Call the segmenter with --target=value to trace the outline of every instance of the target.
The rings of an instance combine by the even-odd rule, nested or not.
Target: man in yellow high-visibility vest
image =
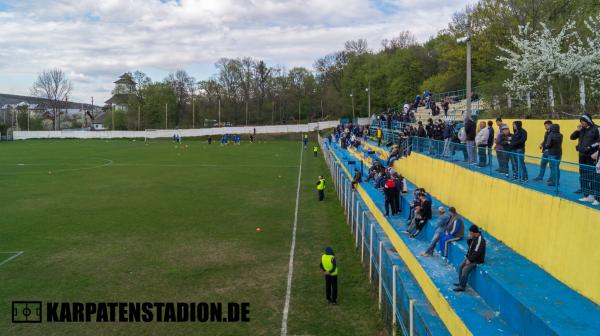
[[[382,131],[379,127],[376,131],[376,136],[378,143],[378,147],[380,147],[381,146],[381,142],[383,135]]]
[[[323,272],[325,276],[326,298],[329,304],[337,305],[337,282],[338,270],[333,250],[331,247],[327,247],[324,254],[322,255],[321,260],[320,268]]]
[[[325,180],[323,176],[319,176],[319,180],[316,185],[317,186],[318,196],[319,201],[323,201],[324,199]]]

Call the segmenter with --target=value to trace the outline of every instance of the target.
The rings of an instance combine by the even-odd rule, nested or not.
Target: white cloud
[[[58,67],[65,69],[75,83],[75,98],[87,101],[92,94],[99,101],[108,98],[112,83],[119,74],[129,70],[142,69],[151,72],[166,72],[181,68],[205,68],[220,58],[250,56],[263,59],[270,64],[284,64],[290,66],[311,66],[316,58],[342,48],[345,41],[350,39],[367,38],[372,48],[378,48],[381,39],[392,37],[402,30],[410,29],[421,42],[446,27],[453,13],[465,7],[465,0],[261,0],[221,0],[217,1],[195,0],[166,1],[152,0],[57,0],[53,1],[35,0],[26,1],[12,0],[3,2],[10,8],[0,15],[0,92],[27,94],[35,75],[44,69]],[[190,73],[197,78],[208,77],[208,73]]]

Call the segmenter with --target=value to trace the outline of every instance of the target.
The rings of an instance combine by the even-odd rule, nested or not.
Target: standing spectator
[[[435,231],[432,239],[429,246],[426,251],[420,254],[422,256],[432,256],[435,246],[438,242],[441,236],[446,230],[451,217],[448,213],[447,215],[444,207],[439,207],[438,210],[439,215],[437,223],[437,227]]]
[[[512,155],[513,175],[513,179],[517,179],[523,182],[528,182],[528,175],[527,168],[525,162],[525,144],[527,140],[527,134],[526,130],[522,128],[522,122],[519,120],[513,122],[513,134],[511,139],[510,144]],[[515,171],[517,174],[515,177]]]
[[[471,116],[465,117],[465,125],[464,125],[466,136],[466,143],[468,158],[468,164],[476,164],[476,152],[475,147],[476,127],[475,123]]]
[[[469,239],[467,240],[468,250],[465,259],[460,267],[459,276],[459,282],[455,284],[454,291],[459,292],[465,291],[469,273],[477,266],[475,265],[484,263],[486,246],[486,242],[476,225],[472,225],[469,229]]]
[[[498,133],[496,136],[494,141],[495,145],[495,149],[499,167],[496,171],[502,174],[508,174],[508,164],[507,155],[505,151],[508,150],[502,144],[505,137],[506,137],[503,132],[503,127],[509,130],[507,126],[503,122],[501,118],[496,118],[496,124],[498,127]]]
[[[549,128],[549,133],[547,137],[545,142],[542,147],[545,155],[547,155],[547,158],[550,162],[550,176],[547,184],[550,186],[555,186],[559,185],[560,175],[560,161],[562,158],[562,148],[563,136],[560,132],[560,128],[559,124],[552,124]]]
[[[337,282],[338,270],[334,253],[331,247],[325,248],[325,252],[322,256],[320,267],[325,276],[326,298],[329,304],[337,305]]]
[[[479,122],[480,131],[476,134],[475,143],[478,149],[479,157],[479,162],[478,167],[482,167],[486,166],[487,162],[486,157],[487,142],[489,138],[489,131],[484,120]]]
[[[511,144],[512,135],[510,132],[510,128],[506,125],[501,125],[501,136],[499,140],[500,147],[503,148],[503,166],[500,168],[507,178],[509,175],[509,162],[511,167],[513,167],[513,175],[516,175],[516,171],[514,169],[515,165],[512,164],[513,158],[511,152],[510,154],[511,148],[510,142]]]
[[[381,128],[377,128],[376,132],[376,136],[378,144],[378,148],[379,147],[381,146],[381,142],[383,135]]]
[[[314,145],[316,146],[313,146],[313,155],[315,158],[318,157],[318,146]]]
[[[448,254],[448,243],[459,240],[463,238],[464,234],[464,224],[461,216],[457,214],[456,208],[452,207],[448,209],[451,217],[444,233],[440,238],[439,246],[440,252],[442,257],[446,258]]]
[[[355,189],[355,185],[360,183],[361,181],[362,183],[362,174],[356,167],[354,170],[354,174],[352,182],[352,187],[353,191]]]
[[[488,129],[488,139],[487,146],[488,152],[487,156],[488,160],[487,163],[488,165],[492,165],[492,156],[493,158],[492,151],[492,147],[494,143],[494,138],[495,138],[494,134],[493,123],[490,119],[487,123]]]
[[[571,140],[578,140],[578,144],[576,148],[579,154],[580,187],[582,188],[575,193],[583,193],[584,197],[580,199],[580,201],[594,203],[594,205],[600,204],[598,200],[595,199],[594,194],[594,169],[595,160],[591,157],[594,151],[593,145],[600,141],[600,135],[597,127],[593,122],[591,116],[585,114],[580,117],[580,124],[570,137]]]
[[[443,130],[444,147],[442,156],[446,158],[449,157],[451,143],[454,135],[454,122],[450,121],[448,122],[447,122]]]
[[[396,190],[396,186],[392,178],[390,177],[384,185],[383,187],[384,191],[385,205],[385,217],[390,216],[390,207],[392,211],[392,215],[396,214],[395,213],[394,199]]]
[[[449,102],[447,97],[446,96],[441,104],[444,111],[444,114],[446,118],[448,115],[449,106]]]
[[[401,194],[404,188],[404,181],[402,177],[397,173],[394,173],[392,178],[395,185],[394,203],[395,213],[395,214],[399,214],[401,211]]]
[[[545,172],[549,162],[548,159],[548,155],[544,149],[545,148],[543,148],[547,141],[550,132],[550,128],[553,123],[549,120],[544,121],[544,126],[546,130],[544,136],[543,140],[539,147],[542,152],[542,157],[540,163],[540,167],[538,176],[532,181],[539,182],[543,182]]]

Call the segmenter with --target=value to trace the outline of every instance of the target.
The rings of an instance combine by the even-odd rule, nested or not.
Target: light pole
[[[220,126],[221,124],[221,100],[219,96],[218,101],[218,127],[222,127]]]
[[[354,96],[352,92],[350,95],[352,103],[352,123],[354,123],[355,113],[354,100]]]
[[[371,114],[371,95],[370,86],[370,82],[369,80],[368,87],[364,90],[367,92],[368,96],[368,116],[370,120]]]
[[[470,118],[471,114],[471,105],[472,107],[471,100],[472,95],[471,62],[471,22],[469,17],[467,20],[467,36],[457,39],[457,43],[462,44],[466,44],[466,107],[465,118]]]

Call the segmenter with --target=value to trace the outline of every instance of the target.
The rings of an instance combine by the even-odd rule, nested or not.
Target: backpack
[[[465,127],[464,127],[460,129],[458,133],[458,137],[461,142],[461,143],[465,143],[467,139],[467,137]]]

